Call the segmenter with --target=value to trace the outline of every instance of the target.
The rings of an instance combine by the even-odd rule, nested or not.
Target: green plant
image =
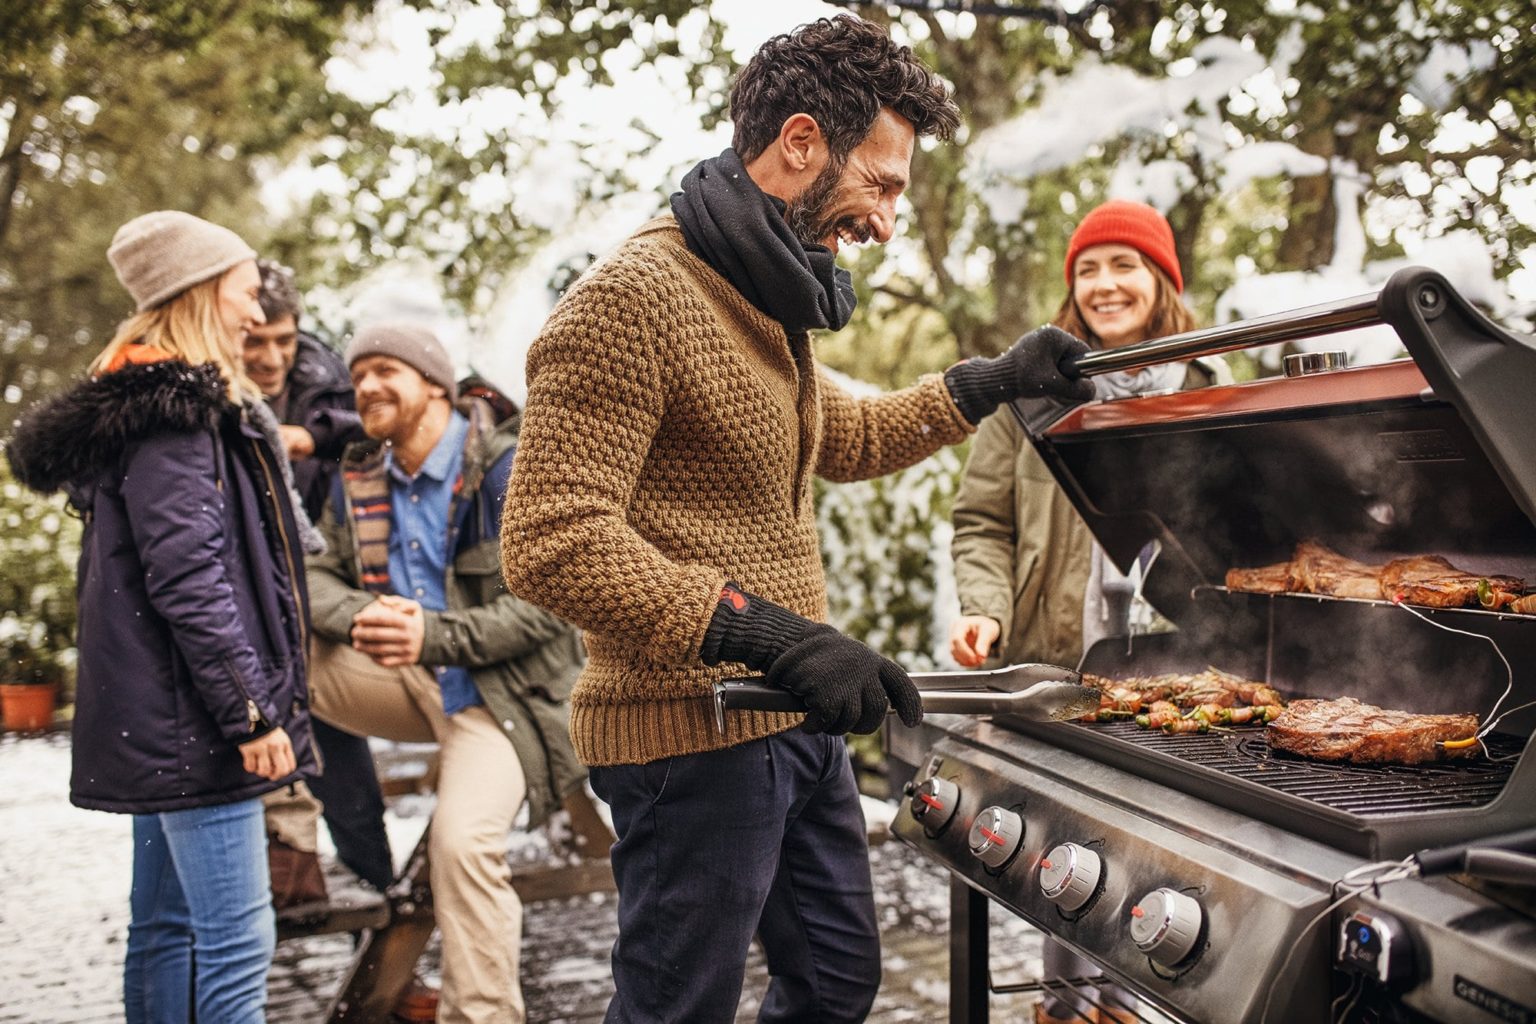
[[[40,497],[14,480],[4,459],[0,459],[0,682],[35,684],[59,683],[67,692],[71,687],[76,654],[74,639],[76,623],[75,573],[80,537],[79,522],[65,513],[60,499]]]

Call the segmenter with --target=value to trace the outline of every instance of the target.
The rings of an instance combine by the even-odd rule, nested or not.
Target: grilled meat
[[[1080,720],[1088,722],[1110,721],[1129,717],[1144,728],[1155,728],[1174,733],[1207,731],[1211,724],[1260,724],[1279,715],[1283,702],[1278,693],[1269,686],[1209,667],[1201,673],[1174,673],[1117,680],[1085,674],[1083,683],[1101,690],[1100,708]]]
[[[1226,571],[1225,584],[1228,589],[1238,591],[1274,594],[1287,592],[1292,562],[1288,561],[1265,566],[1248,569],[1233,568]]]
[[[1289,592],[1377,600],[1395,600],[1428,607],[1481,607],[1536,615],[1536,594],[1522,597],[1526,582],[1516,576],[1475,574],[1458,569],[1441,556],[1423,555],[1395,559],[1383,566],[1374,566],[1351,560],[1310,539],[1297,545],[1291,561],[1249,569],[1228,569],[1225,582],[1229,590],[1271,594]]]
[[[1311,540],[1298,544],[1292,560],[1287,589],[1291,591],[1342,597],[1381,600],[1383,593],[1380,578],[1383,567],[1367,565],[1347,558]]]
[[[1428,715],[1385,709],[1346,697],[1334,700],[1297,699],[1267,727],[1266,737],[1271,747],[1318,760],[1364,763],[1418,764],[1447,758],[1476,756],[1477,746],[1450,750],[1435,745],[1437,741],[1463,740],[1476,734],[1480,722],[1475,714]]]
[[[1390,561],[1381,572],[1381,589],[1384,596],[1411,604],[1432,607],[1503,607],[1516,601],[1524,591],[1524,580],[1509,576],[1483,576],[1459,570],[1441,556],[1422,555]]]

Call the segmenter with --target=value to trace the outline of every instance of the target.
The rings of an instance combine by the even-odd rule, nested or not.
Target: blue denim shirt
[[[388,559],[391,589],[395,594],[415,600],[427,611],[446,611],[446,570],[450,561],[449,516],[454,487],[462,468],[463,449],[469,428],[469,419],[455,411],[444,433],[414,477],[406,475],[394,461],[392,452],[387,453],[385,465],[390,481],[393,520]],[[429,666],[435,671],[442,693],[445,714],[450,714],[484,703],[467,668],[456,666]]]

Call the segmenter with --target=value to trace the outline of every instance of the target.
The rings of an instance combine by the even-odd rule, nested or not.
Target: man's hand
[[[424,613],[420,604],[412,600],[394,595],[383,595],[354,615],[351,633],[352,647],[369,656],[383,667],[397,667],[419,663],[424,635]]]
[[[284,778],[296,770],[296,760],[290,738],[283,728],[277,727],[257,739],[239,744],[244,770],[273,781]]]
[[[294,461],[312,457],[315,450],[314,438],[307,429],[298,426],[283,424],[278,426],[279,435],[286,449],[289,459]]]
[[[989,616],[963,616],[955,621],[950,630],[951,652],[957,663],[966,668],[978,668],[989,655],[992,647],[1000,635],[1000,624]]]
[[[1051,396],[1071,401],[1089,401],[1096,395],[1092,381],[1086,378],[1068,378],[1061,369],[1068,360],[1090,352],[1085,343],[1055,326],[1044,326],[1022,336],[1003,354],[993,358],[971,358],[950,367],[944,374],[945,382],[960,411],[973,424],[977,424],[1004,402],[1020,398]]]
[[[727,584],[708,628],[700,657],[709,666],[733,660],[765,674],[769,683],[786,688],[803,699],[807,709],[804,730],[834,734],[874,732],[884,720],[889,708],[894,708],[906,726],[917,726],[923,715],[920,695],[904,668],[825,624],[815,623],[780,606]]]

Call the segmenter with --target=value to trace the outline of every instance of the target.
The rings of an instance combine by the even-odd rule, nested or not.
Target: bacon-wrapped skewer
[[[1156,701],[1151,704],[1146,714],[1136,716],[1135,720],[1138,725],[1148,729],[1161,728],[1171,722],[1181,720],[1183,716],[1182,710],[1170,701]]]
[[[1226,709],[1226,714],[1217,720],[1225,724],[1265,724],[1278,718],[1283,711],[1283,707],[1277,704],[1264,704],[1254,706]]]

